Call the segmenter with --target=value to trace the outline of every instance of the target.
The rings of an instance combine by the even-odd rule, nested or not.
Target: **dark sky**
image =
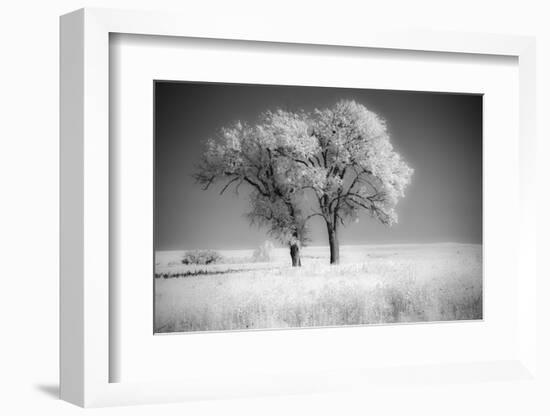
[[[449,242],[481,243],[482,235],[482,96],[476,95],[359,89],[168,82],[155,82],[155,245],[157,250],[209,248],[217,249],[254,248],[266,239],[265,230],[250,226],[244,216],[248,206],[247,194],[243,186],[238,197],[232,191],[220,196],[218,186],[205,191],[191,178],[204,149],[204,141],[213,136],[222,127],[236,120],[254,123],[260,113],[268,109],[307,110],[332,106],[340,99],[354,99],[387,120],[393,146],[415,171],[405,197],[398,204],[399,223],[390,228],[380,224],[366,215],[362,215],[359,222],[348,225],[340,231],[340,244],[355,244]],[[312,222],[312,245],[327,245],[326,230],[320,218]]]

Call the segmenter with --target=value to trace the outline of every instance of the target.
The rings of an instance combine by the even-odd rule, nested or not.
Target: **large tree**
[[[340,101],[333,107],[315,111],[311,114],[282,111],[265,112],[256,126],[249,126],[239,122],[228,128],[223,128],[218,138],[208,141],[207,149],[195,177],[206,189],[215,182],[223,181],[222,194],[233,184],[236,191],[245,183],[251,187],[250,200],[251,209],[248,216],[252,223],[268,226],[270,234],[289,246],[293,266],[301,266],[300,249],[306,238],[308,220],[317,216],[322,217],[326,225],[330,250],[330,264],[339,263],[339,227],[358,218],[361,212],[365,211],[384,224],[391,225],[397,222],[396,205],[410,182],[413,171],[393,148],[384,120],[364,106],[353,101]],[[305,192],[313,192],[316,202],[315,207],[304,208]]]
[[[247,215],[252,223],[268,227],[269,234],[289,246],[292,266],[301,266],[300,250],[307,237],[306,219],[301,206],[303,197],[303,182],[306,178],[295,163],[285,156],[291,147],[294,155],[304,157],[310,149],[300,149],[300,145],[307,136],[308,127],[303,115],[281,111],[264,113],[257,125],[251,126],[238,121],[229,127],[222,128],[219,135],[207,142],[205,152],[194,177],[207,190],[212,184],[220,182],[222,186],[220,192],[222,194],[232,187],[237,193],[243,184],[250,188],[250,210]]]
[[[327,228],[330,251],[330,264],[339,263],[339,227],[347,222],[358,219],[359,213],[364,210],[384,224],[391,225],[397,222],[398,218],[395,209],[399,199],[404,196],[404,190],[410,182],[413,171],[393,148],[384,120],[364,106],[353,101],[340,101],[335,106],[322,110],[316,110],[309,118],[309,134],[300,146],[310,149],[310,153],[306,158],[299,152],[289,153],[294,162],[304,167],[308,185],[316,195],[318,206],[316,211],[309,216],[319,216],[323,218]]]

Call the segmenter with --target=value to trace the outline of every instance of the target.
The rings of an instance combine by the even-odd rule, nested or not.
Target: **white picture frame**
[[[329,34],[321,28],[304,23],[308,30],[289,28],[282,31],[275,25],[264,24],[260,27],[244,20],[238,24],[221,20],[210,26],[191,16],[157,13],[100,9],[83,9],[61,17],[61,263],[60,358],[61,398],[84,407],[190,400],[198,398],[236,397],[270,394],[332,391],[409,379],[411,374],[407,369],[383,368],[366,372],[343,369],[335,370],[324,377],[313,373],[283,373],[279,375],[236,382],[232,374],[222,374],[214,380],[206,377],[156,382],[110,382],[109,365],[117,358],[110,349],[110,283],[109,237],[110,233],[109,200],[110,167],[109,142],[109,34],[114,33],[250,41],[277,42],[284,44],[328,45],[339,47],[375,48],[469,54],[503,55],[517,58],[519,67],[519,172],[518,267],[522,277],[517,291],[518,317],[517,355],[506,360],[456,364],[446,363],[417,367],[414,378],[423,379],[458,380],[477,383],[490,373],[501,374],[507,380],[536,379],[536,229],[534,190],[535,154],[535,42],[533,38],[503,35],[415,32],[383,32],[354,28]]]

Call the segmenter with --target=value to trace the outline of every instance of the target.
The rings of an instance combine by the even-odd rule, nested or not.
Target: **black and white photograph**
[[[82,416],[82,409],[92,409],[92,416],[303,416],[408,416],[550,416],[550,301],[550,168],[550,30],[547,1],[314,1],[233,1],[25,0],[2,2],[2,175],[2,313],[4,334],[0,356],[3,381],[0,415]]]
[[[302,328],[470,320],[483,320],[482,186],[483,142],[483,95],[477,94],[322,87],[189,82],[156,80],[154,86],[154,333]]]

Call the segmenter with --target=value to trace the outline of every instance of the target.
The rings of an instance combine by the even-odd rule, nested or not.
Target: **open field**
[[[441,244],[354,246],[341,246],[341,265],[334,266],[328,265],[329,247],[305,247],[302,252],[302,268],[291,268],[288,249],[274,249],[272,262],[252,262],[252,250],[220,251],[224,259],[222,263],[211,265],[185,265],[181,263],[183,251],[160,251],[156,253],[155,280],[155,332],[207,331],[372,324],[385,323],[482,319],[482,246],[447,243]]]

